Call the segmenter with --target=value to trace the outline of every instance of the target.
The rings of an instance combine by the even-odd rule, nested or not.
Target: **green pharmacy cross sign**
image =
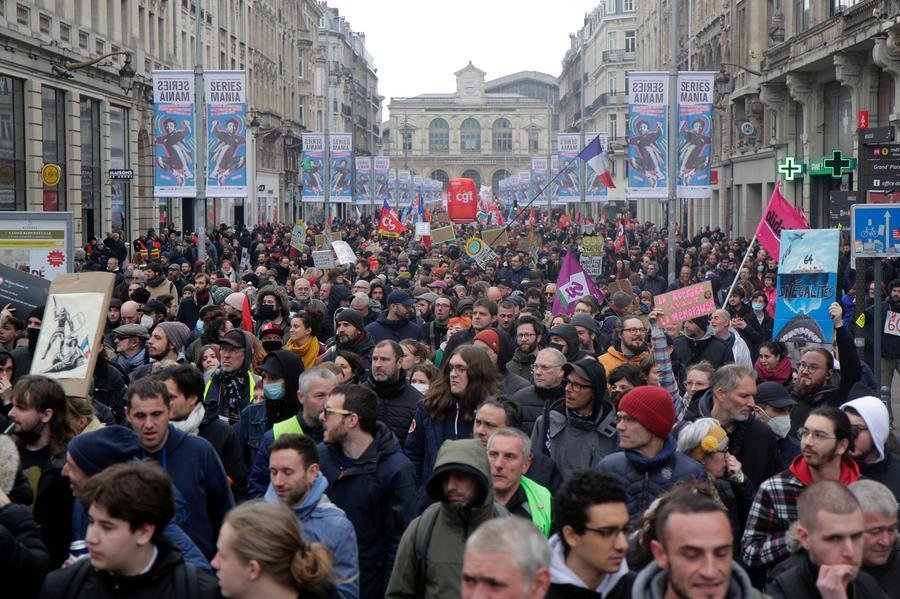
[[[778,173],[784,176],[785,181],[792,181],[806,170],[806,165],[803,163],[797,163],[793,157],[787,156],[784,161],[778,164],[777,169]]]
[[[844,172],[852,170],[852,166],[851,159],[845,158],[841,150],[833,150],[832,157],[823,161],[824,170],[829,171],[831,176],[834,178],[842,178]]]

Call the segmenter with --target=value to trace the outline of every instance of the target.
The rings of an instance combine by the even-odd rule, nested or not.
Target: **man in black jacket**
[[[164,369],[159,376],[169,390],[171,422],[174,427],[186,433],[200,436],[208,441],[215,448],[228,476],[235,501],[242,501],[247,495],[247,470],[242,453],[242,448],[236,436],[234,429],[218,418],[218,405],[213,402],[206,404],[201,401],[204,385],[203,376],[195,367],[188,365],[180,365]]]
[[[686,368],[700,361],[707,361],[715,368],[734,362],[733,352],[724,342],[709,331],[709,324],[710,320],[708,316],[702,316],[683,322],[683,334],[675,338],[673,343],[674,355],[682,365]]]
[[[407,435],[417,407],[422,398],[422,394],[408,383],[405,371],[401,367],[403,351],[399,343],[392,340],[385,340],[376,344],[372,353],[372,365],[369,377],[364,384],[376,394],[378,403],[378,420],[386,425],[394,434],[402,445]]]
[[[561,402],[557,409],[562,410],[561,400],[566,396],[563,381],[564,374],[563,367],[566,363],[566,358],[560,351],[553,348],[547,348],[539,351],[532,367],[534,380],[534,385],[521,389],[512,395],[511,400],[520,406],[522,413],[522,431],[531,436],[536,419],[543,413],[546,405],[552,406],[556,403]]]
[[[211,574],[186,565],[181,553],[163,537],[163,530],[175,513],[175,501],[172,480],[159,465],[149,462],[130,462],[112,466],[91,478],[84,487],[82,497],[90,506],[89,512],[91,520],[86,539],[90,552],[90,559],[82,559],[69,567],[52,572],[45,581],[40,597],[49,599],[59,597],[96,598],[124,596],[215,598],[219,596],[218,584]]]
[[[805,597],[853,597],[857,599],[880,599],[884,596],[876,581],[860,569],[862,563],[865,528],[865,522],[859,502],[845,485],[836,481],[820,481],[805,488],[798,500],[798,525],[796,529],[797,538],[807,556],[796,566],[778,575],[766,588],[766,593],[777,599]]]

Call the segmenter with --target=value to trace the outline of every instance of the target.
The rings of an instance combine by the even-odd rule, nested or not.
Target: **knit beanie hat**
[[[155,325],[165,333],[169,343],[173,346],[176,352],[182,349],[191,335],[191,331],[184,323],[175,321],[164,321]]]
[[[83,470],[86,475],[91,476],[114,464],[126,462],[136,457],[141,447],[137,434],[131,429],[118,425],[109,425],[93,432],[81,434],[71,439],[67,448],[68,452],[77,466]]]
[[[362,332],[365,332],[365,326],[364,319],[361,313],[355,310],[347,309],[340,312],[340,313],[335,319],[335,324],[342,322],[347,322]]]
[[[232,292],[225,298],[224,303],[230,306],[236,310],[242,311],[244,304],[244,302],[247,297],[245,293],[239,292]]]
[[[487,345],[494,354],[499,356],[500,352],[500,342],[499,335],[496,330],[490,329],[485,329],[476,334],[473,341],[480,341]]]
[[[690,320],[702,330],[705,331],[707,330],[710,322],[710,318],[709,315],[702,315],[704,316],[699,316]]]
[[[651,386],[638,386],[627,392],[619,401],[618,410],[626,413],[635,419],[650,432],[658,437],[666,439],[672,431],[676,417],[672,399],[668,391],[659,387]]]
[[[858,413],[865,423],[872,439],[873,446],[879,457],[879,462],[885,459],[885,444],[889,434],[889,414],[885,404],[876,396],[864,396],[845,403],[839,407],[843,411],[850,407]]]
[[[706,456],[723,450],[727,448],[728,442],[727,432],[718,424],[711,423],[707,432],[696,447],[692,449],[688,455],[696,461],[701,462]]]

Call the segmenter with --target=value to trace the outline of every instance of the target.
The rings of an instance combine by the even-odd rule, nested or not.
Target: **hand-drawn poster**
[[[711,281],[704,281],[677,290],[659,295],[654,298],[654,306],[663,312],[659,319],[659,324],[664,327],[670,324],[679,323],[702,316],[711,314],[716,308]]]
[[[55,379],[62,385],[68,396],[89,397],[97,354],[101,349],[103,328],[115,280],[113,273],[76,273],[58,275],[51,285],[45,308],[43,323],[36,345],[30,373]]]
[[[838,229],[782,229],[781,234],[774,331],[776,340],[784,342],[802,340],[812,343],[831,343],[833,335],[833,324],[828,312],[830,305],[835,301],[836,295],[838,256],[840,233]]]

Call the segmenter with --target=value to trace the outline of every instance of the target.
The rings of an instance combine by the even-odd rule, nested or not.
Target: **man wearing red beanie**
[[[617,425],[620,451],[604,457],[596,466],[601,470],[609,472],[619,477],[625,487],[628,498],[627,505],[632,526],[636,523],[655,498],[669,490],[678,481],[705,477],[704,470],[697,462],[676,451],[676,440],[671,434],[676,418],[672,398],[664,388],[652,386],[641,386],[628,391],[619,401],[617,414],[619,421]]]

